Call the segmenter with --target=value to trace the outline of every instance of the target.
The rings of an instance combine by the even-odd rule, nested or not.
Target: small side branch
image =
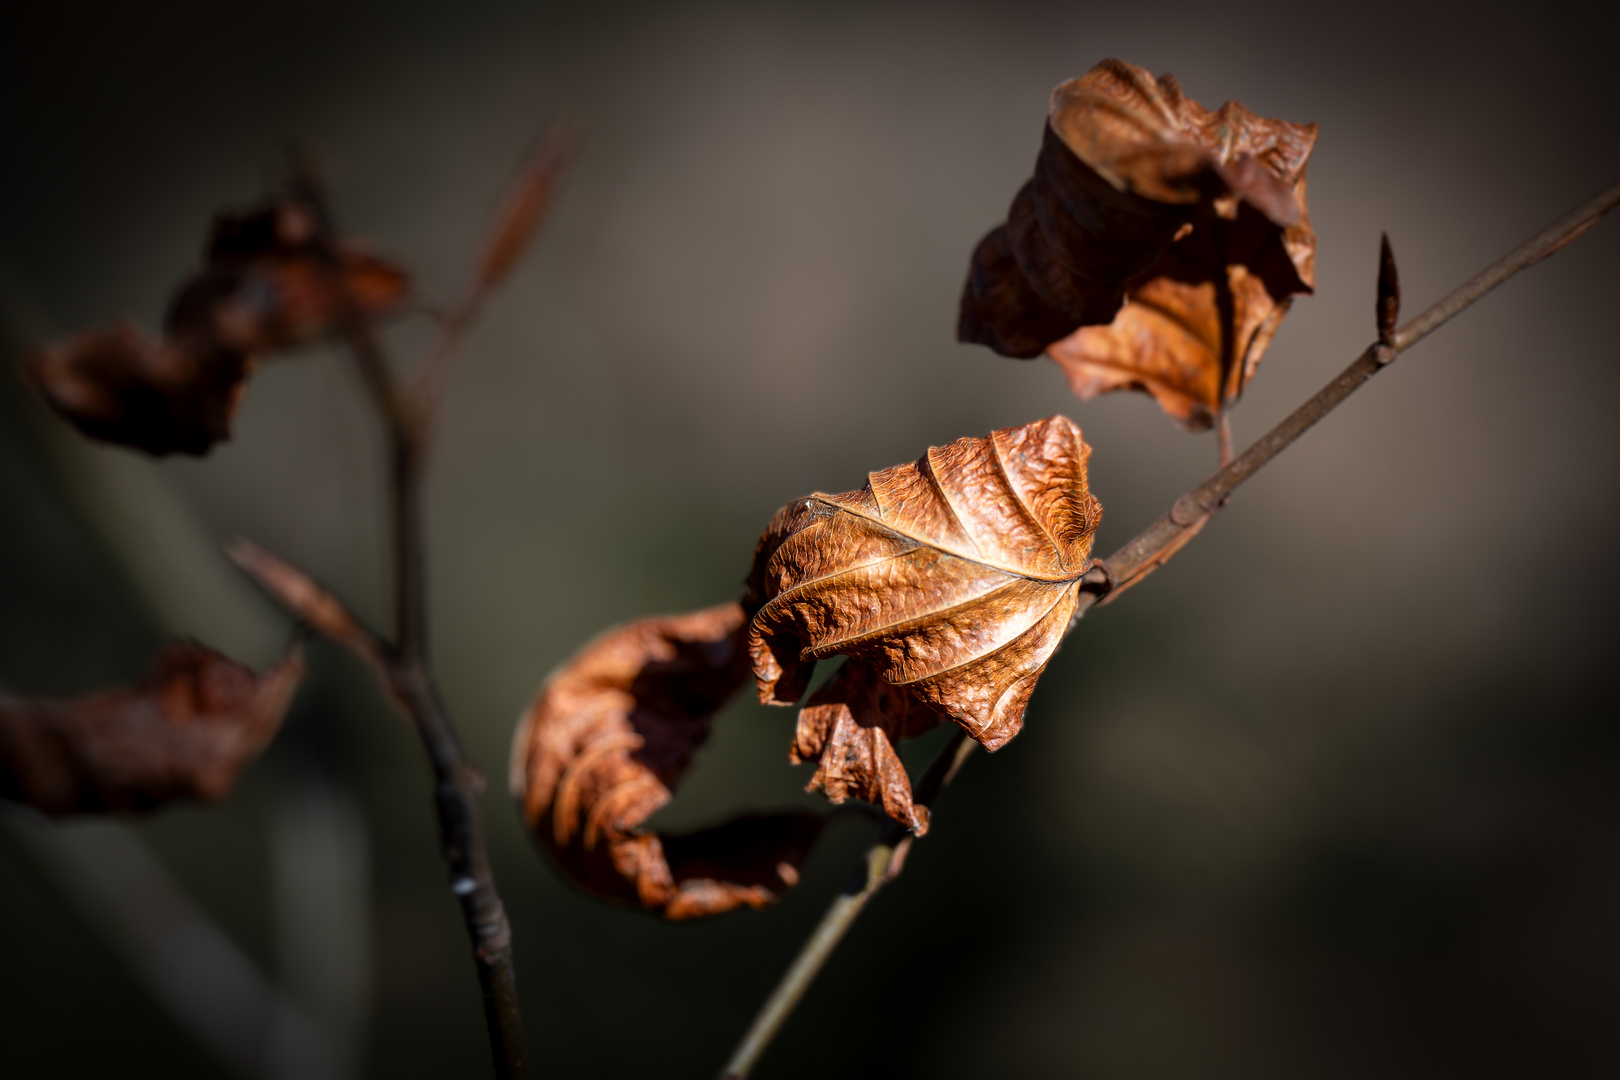
[[[1237,487],[1262,468],[1397,357],[1517,273],[1562,248],[1620,204],[1620,183],[1616,183],[1515,249],[1407,323],[1391,331],[1380,324],[1380,340],[1371,345],[1339,375],[1224,468],[1181,497],[1169,512],[1105,560],[1116,586],[1113,595],[1138,582],[1174,554],[1207,522],[1209,515],[1221,507]],[[1394,258],[1385,244],[1381,258],[1379,319],[1393,318],[1399,302]],[[1081,611],[1092,602],[1083,593]]]
[[[510,927],[495,886],[485,846],[477,801],[485,786],[481,774],[463,757],[454,727],[427,672],[422,665],[363,625],[338,598],[299,569],[240,537],[227,545],[227,555],[275,601],[307,627],[354,652],[371,669],[385,693],[415,725],[427,749],[434,772],[441,848],[451,871],[451,890],[460,902],[474,950],[498,1076],[519,1078],[523,1072],[521,1028],[513,971]]]
[[[1382,245],[1376,313],[1379,338],[1338,376],[1229,464],[1175,501],[1170,511],[1100,564],[1094,563],[1084,576],[1073,624],[1092,606],[1112,600],[1169,560],[1199,533],[1240,484],[1268,463],[1398,356],[1523,269],[1560,250],[1620,204],[1619,181],[1491,265],[1402,327],[1394,327],[1399,308],[1398,276],[1387,238]],[[732,1056],[720,1080],[741,1080],[746,1077],[837,945],[877,890],[892,879],[911,839],[892,824],[872,847],[801,950]],[[948,782],[974,744],[959,735],[935,760],[918,789],[920,793],[934,776],[937,786],[928,790],[927,802]],[[1223,446],[1223,462],[1230,451]]]

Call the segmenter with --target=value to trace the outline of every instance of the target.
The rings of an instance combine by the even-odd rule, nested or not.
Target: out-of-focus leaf
[[[347,242],[339,245],[335,254],[342,271],[335,274],[319,242],[317,225],[310,209],[296,201],[287,199],[244,213],[221,214],[215,221],[205,252],[204,265],[182,286],[172,302],[167,319],[168,336],[182,343],[211,344],[250,353],[279,351],[341,333],[350,302],[368,319],[399,310],[410,298],[410,280],[407,270]]]
[[[802,498],[780,510],[759,543],[750,580],[750,604],[759,607],[750,627],[749,648],[761,702],[788,706],[803,696],[816,660],[840,653],[865,661],[877,675],[957,722],[987,749],[997,749],[1020,730],[1027,701],[1073,612],[1101,508],[1086,486],[1088,448],[1074,422],[1059,416],[933,449],[916,462],[872,473],[861,491]]]
[[[524,163],[516,182],[507,193],[489,237],[479,265],[476,287],[480,293],[487,293],[499,285],[527,248],[549,209],[563,171],[573,155],[578,139],[564,125],[554,125],[541,135],[541,141]]]
[[[798,880],[797,867],[821,828],[821,818],[807,813],[752,814],[690,835],[661,837],[639,826],[672,798],[672,791],[708,734],[712,717],[748,677],[748,657],[742,641],[747,621],[742,605],[732,603],[683,615],[642,619],[603,633],[548,679],[520,721],[512,749],[510,787],[532,836],[568,878],[597,896],[633,904],[675,920],[765,905]]]
[[[889,816],[921,836],[928,830],[928,808],[913,802],[910,779],[893,746],[898,740],[923,734],[940,724],[941,714],[908,692],[883,680],[870,664],[852,658],[808,699],[799,717],[790,759],[794,764],[813,762],[818,766],[806,790],[822,792],[837,805],[850,796],[881,805]]]
[[[171,642],[136,685],[63,702],[24,700],[0,696],[0,796],[27,803],[48,814],[147,810],[177,799],[217,800],[229,791],[241,770],[263,750],[279,728],[305,669],[300,651],[293,649],[272,667],[259,674],[198,643]]]
[[[23,370],[53,408],[90,438],[134,447],[156,455],[174,452],[202,455],[216,442],[230,438],[230,422],[253,363],[245,354],[217,348],[189,348],[148,338],[128,324],[73,337],[38,350],[27,359]]]
[[[1192,428],[1206,427],[1241,393],[1285,314],[1291,296],[1312,290],[1315,239],[1307,216],[1304,175],[1317,127],[1258,117],[1234,101],[1213,112],[1186,97],[1175,79],[1111,59],[1054,90],[1035,176],[1015,197],[1007,224],[990,233],[976,250],[962,301],[958,337],[1024,359],[1049,351],[1081,398],[1126,387],[1150,392],[1172,417]]]
[[[41,348],[25,362],[25,371],[52,407],[88,437],[161,454],[176,452],[200,455],[230,436],[230,421],[257,356],[342,332],[352,302],[366,318],[397,311],[410,297],[410,281],[404,269],[350,245],[340,245],[335,255],[342,271],[335,275],[319,242],[315,220],[307,206],[288,199],[245,214],[225,214],[216,219],[201,267],[172,299],[163,341],[154,341],[129,324],[84,334]]]

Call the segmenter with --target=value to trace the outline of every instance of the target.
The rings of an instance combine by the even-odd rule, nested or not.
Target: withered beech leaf
[[[87,333],[39,349],[24,362],[24,371],[52,408],[90,438],[134,447],[155,455],[176,452],[199,455],[230,436],[230,423],[253,362],[243,353],[212,347],[190,348],[148,338],[132,325],[127,324]]]
[[[511,759],[510,787],[532,836],[564,874],[585,890],[678,920],[767,905],[798,880],[798,866],[822,827],[819,816],[802,812],[745,815],[726,824],[684,836],[663,836],[641,829],[642,822],[672,798],[672,790],[707,737],[713,716],[747,679],[746,614],[740,604],[732,603],[681,615],[641,619],[605,632],[548,679],[518,724]]]
[[[278,731],[305,669],[301,653],[296,647],[261,674],[193,641],[168,644],[135,686],[98,693],[67,702],[28,700],[0,696],[0,796],[29,804],[49,814],[147,810],[177,799],[217,800],[229,791],[242,769],[259,754]]]
[[[203,343],[251,353],[279,351],[341,333],[350,302],[366,317],[379,317],[400,309],[411,297],[408,271],[349,242],[340,243],[335,253],[342,273],[336,273],[320,243],[318,225],[312,209],[293,199],[283,199],[243,213],[227,213],[217,216],[205,249],[203,266],[182,286],[172,301],[166,323],[170,338],[188,344]]]
[[[944,716],[909,692],[885,681],[869,663],[851,658],[832,677],[812,694],[800,712],[790,759],[794,764],[813,762],[818,766],[806,790],[823,792],[835,805],[852,796],[882,806],[888,815],[920,836],[926,833],[929,820],[928,808],[913,802],[910,779],[893,746],[898,740],[923,734],[940,724]]]
[[[858,492],[801,498],[779,511],[760,541],[750,579],[750,604],[759,607],[750,627],[749,648],[761,702],[788,706],[802,697],[816,660],[841,653],[866,662],[879,676],[951,718],[988,749],[997,749],[1020,730],[1028,698],[1073,613],[1101,508],[1086,486],[1088,448],[1072,420],[1057,416],[931,449],[916,462],[875,472]]]
[[[987,236],[976,250],[962,300],[958,337],[1022,359],[1049,352],[1082,398],[1126,387],[1150,392],[1173,418],[1194,429],[1206,427],[1243,391],[1294,296],[1312,291],[1315,238],[1306,213],[1305,172],[1317,127],[1260,117],[1233,101],[1212,112],[1186,96],[1172,75],[1154,79],[1145,69],[1111,59],[1054,90],[1035,176],[1014,199],[1007,223]]]

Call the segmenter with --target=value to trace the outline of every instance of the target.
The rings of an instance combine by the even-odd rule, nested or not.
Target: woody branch
[[[369,321],[351,298],[347,300],[344,325],[349,346],[384,428],[388,454],[394,636],[388,641],[362,626],[337,598],[294,568],[242,540],[230,546],[231,557],[290,613],[364,659],[390,698],[414,723],[432,768],[441,853],[449,869],[450,886],[461,907],[479,979],[496,1076],[516,1079],[524,1074],[521,1020],[515,984],[510,926],[493,878],[478,801],[486,785],[483,776],[465,755],[457,729],[442,700],[428,660],[425,611],[425,567],[421,497],[432,412],[438,395],[412,391],[396,377]],[[338,283],[333,227],[320,180],[306,164],[294,163],[294,193],[314,210],[319,226],[319,243]]]
[[[1339,375],[1218,472],[1178,498],[1167,513],[1085,574],[1070,631],[1090,607],[1113,600],[1178,553],[1222,507],[1237,488],[1373,377],[1409,349],[1516,274],[1562,249],[1620,204],[1620,185],[1618,181],[1517,247],[1408,322],[1398,326],[1399,294],[1394,262],[1386,239],[1382,245],[1375,317],[1379,337]],[[892,822],[867,850],[848,884],[833,901],[742,1038],[721,1075],[721,1080],[744,1080],[870,899],[900,873],[904,847],[911,840]],[[955,774],[973,746],[959,729],[930,765],[917,790],[917,801],[929,806]]]

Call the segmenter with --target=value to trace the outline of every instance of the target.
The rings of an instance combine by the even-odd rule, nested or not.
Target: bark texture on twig
[[[1563,248],[1620,204],[1620,185],[1618,181],[1511,251],[1404,325],[1392,327],[1398,317],[1399,293],[1394,257],[1386,242],[1381,250],[1376,326],[1379,339],[1329,383],[1224,468],[1176,500],[1170,511],[1085,575],[1070,629],[1090,607],[1113,599],[1166,562],[1200,532],[1235,489],[1396,358],[1518,272]],[[721,1080],[744,1080],[873,894],[895,875],[909,839],[901,839],[904,830],[891,822],[878,842],[870,847],[845,889],[837,896],[745,1034],[721,1076]],[[918,801],[928,802],[952,776],[969,744],[958,734],[918,786]],[[938,769],[938,784],[922,794]]]

